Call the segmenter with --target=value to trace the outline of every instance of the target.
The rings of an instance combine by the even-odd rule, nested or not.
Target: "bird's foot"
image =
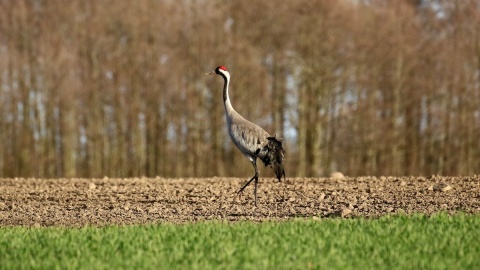
[[[235,191],[234,198],[236,199],[240,197],[242,196],[240,195],[244,192],[238,191],[236,193]]]

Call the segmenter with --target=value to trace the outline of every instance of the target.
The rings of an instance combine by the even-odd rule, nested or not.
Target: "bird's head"
[[[224,66],[218,66],[216,69],[208,73],[203,74],[206,76],[209,75],[214,75],[216,74],[225,76],[229,75],[229,73],[226,67]]]

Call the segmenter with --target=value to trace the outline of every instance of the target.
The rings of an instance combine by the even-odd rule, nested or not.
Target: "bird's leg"
[[[258,175],[255,179],[254,195],[255,199],[255,206],[257,206],[257,189],[258,179]]]
[[[256,177],[257,176],[253,176],[241,189],[237,192],[237,196],[238,195],[243,192],[243,191]]]
[[[253,167],[254,165],[255,174],[241,189],[237,192],[237,196],[241,193],[242,193],[245,188],[254,180],[255,180],[255,187],[254,191],[255,201],[255,207],[257,204],[256,205],[257,199],[257,186],[259,174],[258,169],[256,165],[256,160],[251,160]]]

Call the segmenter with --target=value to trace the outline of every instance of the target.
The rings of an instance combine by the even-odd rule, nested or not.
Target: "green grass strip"
[[[236,223],[208,222],[179,225],[168,224],[127,226],[89,227],[76,229],[66,228],[40,228],[0,227],[0,269],[229,269],[480,269],[480,216],[439,214],[428,218],[422,215],[385,217],[377,219],[350,219],[294,220],[283,222],[268,222],[260,223],[244,222]]]

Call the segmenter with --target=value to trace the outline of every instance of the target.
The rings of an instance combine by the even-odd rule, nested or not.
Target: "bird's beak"
[[[215,74],[215,70],[212,71],[204,74],[204,76],[213,75]]]

